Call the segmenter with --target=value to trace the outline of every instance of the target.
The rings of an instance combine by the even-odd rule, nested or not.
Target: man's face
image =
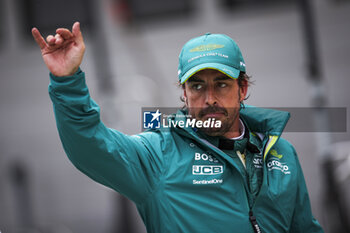
[[[221,121],[221,128],[217,128],[201,129],[207,134],[213,136],[224,136],[230,138],[239,136],[239,114],[240,102],[244,100],[247,92],[247,82],[241,87],[239,87],[237,79],[233,79],[222,73],[216,70],[210,69],[205,69],[194,74],[185,84],[184,92],[185,102],[190,115],[197,120],[205,121],[210,118],[214,118]]]

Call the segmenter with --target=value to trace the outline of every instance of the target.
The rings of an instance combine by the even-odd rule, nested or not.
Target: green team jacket
[[[74,76],[64,77],[55,77],[51,74],[51,82],[48,90],[53,103],[59,134],[66,153],[73,164],[81,171],[94,180],[117,191],[132,200],[136,205],[149,233],[245,233],[254,232],[252,222],[256,221],[263,233],[305,233],[324,232],[312,215],[308,194],[303,175],[295,150],[290,143],[279,137],[289,117],[289,113],[257,108],[246,108],[240,111],[240,116],[250,131],[249,144],[254,148],[249,165],[263,169],[262,183],[257,192],[250,189],[258,182],[255,176],[249,177],[233,155],[222,151],[215,146],[215,140],[202,139],[192,128],[173,128],[169,130],[154,130],[131,136],[106,127],[100,120],[99,106],[90,98],[83,71],[79,70]]]

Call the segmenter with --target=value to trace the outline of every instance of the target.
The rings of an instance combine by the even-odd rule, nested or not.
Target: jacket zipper
[[[256,216],[254,216],[252,209],[254,205],[255,201],[255,197],[254,199],[252,199],[249,186],[250,185],[250,181],[248,173],[246,171],[246,174],[247,182],[245,186],[246,186],[246,191],[248,200],[249,210],[249,220],[252,226],[254,233],[262,233],[260,226],[259,226],[257,221]],[[254,203],[251,203],[252,202]]]
[[[262,233],[262,232],[259,225],[258,224],[256,218],[253,213],[251,209],[249,212],[249,219],[252,225],[254,232],[255,233]]]
[[[250,207],[249,215],[249,219],[252,225],[254,232],[255,233],[262,233],[261,229],[257,221],[256,216],[254,216],[252,209],[255,203],[255,199],[252,207]],[[262,152],[263,160],[265,164],[265,158],[264,154],[267,154],[272,147],[276,142],[276,141],[272,144],[270,148],[268,148],[268,145],[271,139],[270,137],[265,144],[263,149]],[[248,195],[250,194],[248,193],[247,193]],[[249,183],[249,180],[248,181]]]

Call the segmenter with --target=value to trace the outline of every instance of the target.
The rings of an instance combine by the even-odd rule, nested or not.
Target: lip
[[[225,115],[223,112],[217,112],[213,113],[209,113],[204,116],[206,118],[216,118],[221,117]]]

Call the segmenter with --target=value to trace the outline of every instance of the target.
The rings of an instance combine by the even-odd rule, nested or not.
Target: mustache
[[[228,114],[228,113],[226,109],[221,107],[214,106],[210,106],[206,108],[201,110],[198,114],[198,117],[201,118],[208,114],[213,113],[223,113],[226,117]]]

